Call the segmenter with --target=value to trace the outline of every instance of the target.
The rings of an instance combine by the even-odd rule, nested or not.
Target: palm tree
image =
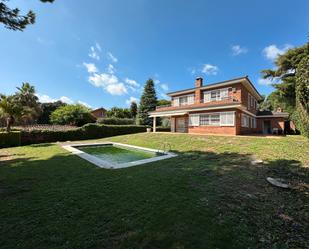
[[[20,117],[22,112],[22,106],[20,106],[18,102],[15,97],[16,96],[10,96],[0,95],[0,115],[6,119],[6,131],[9,132],[11,131],[11,127],[14,123],[16,119]]]
[[[22,115],[21,115],[23,119],[30,122],[34,120],[38,115],[41,111],[41,107],[39,103],[38,102],[38,97],[34,94],[36,93],[35,88],[35,87],[30,85],[29,83],[25,82],[24,84],[23,82],[21,87],[17,87],[18,91],[15,95],[18,100],[18,101],[23,107]]]

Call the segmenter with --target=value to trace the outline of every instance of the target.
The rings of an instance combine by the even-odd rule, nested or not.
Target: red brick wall
[[[261,133],[263,133],[263,124],[264,120],[270,120],[271,126],[271,131],[274,128],[278,128],[280,130],[284,131],[284,123],[286,119],[281,117],[279,118],[280,117],[275,118],[277,117],[273,117],[271,118],[260,118],[256,119],[258,120],[258,131]]]

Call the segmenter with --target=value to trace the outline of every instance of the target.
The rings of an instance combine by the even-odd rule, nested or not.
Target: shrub
[[[16,146],[20,146],[21,144],[21,132],[17,131],[12,131],[10,132],[0,132],[0,148],[11,147]]]
[[[157,128],[156,126],[156,131],[163,132],[170,132],[171,130],[171,128],[169,127],[158,126]]]
[[[41,130],[21,131],[21,141],[22,145],[32,144],[37,143],[53,142],[62,141],[72,141],[77,140],[92,139],[108,137],[120,135],[137,133],[146,131],[146,126],[124,125],[109,125],[91,124],[87,124],[79,128],[72,130],[63,130],[59,131],[47,130]]]
[[[67,105],[58,108],[50,115],[50,119],[51,123],[55,124],[66,125],[72,125],[81,126],[88,123],[94,122],[94,119],[90,112],[90,110],[86,107],[82,105]]]
[[[131,125],[135,124],[135,120],[134,119],[124,118],[118,118],[113,117],[109,118],[99,118],[97,121],[97,123],[101,124],[114,125]]]

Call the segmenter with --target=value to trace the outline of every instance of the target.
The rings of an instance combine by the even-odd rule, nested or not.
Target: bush
[[[171,128],[169,127],[158,126],[157,128],[156,126],[156,131],[163,132],[170,132],[171,130]]]
[[[21,144],[21,132],[17,131],[12,131],[10,132],[0,132],[0,148],[11,147],[16,146],[20,146]]]
[[[137,133],[146,131],[146,126],[122,125],[109,125],[91,124],[87,124],[79,128],[72,130],[55,131],[49,130],[41,130],[21,131],[21,141],[22,145],[32,144],[37,143],[53,142],[62,141],[69,141],[80,140],[101,138],[115,136],[120,135]]]
[[[113,117],[109,118],[99,118],[97,121],[97,123],[101,124],[114,125],[131,125],[135,124],[135,120],[134,119],[124,118],[118,118]]]
[[[50,115],[50,119],[51,123],[56,124],[64,125],[68,125],[81,126],[88,123],[94,122],[94,119],[90,112],[90,110],[86,107],[82,105],[67,105],[58,108]]]

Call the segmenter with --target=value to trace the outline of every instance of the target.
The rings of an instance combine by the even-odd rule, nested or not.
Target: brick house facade
[[[106,113],[106,109],[102,107],[100,108],[98,108],[91,111],[92,116],[97,119],[100,118],[101,118],[105,117]]]
[[[230,80],[207,85],[203,86],[203,78],[196,79],[194,88],[168,93],[171,98],[171,106],[158,106],[155,111],[149,113],[150,117],[153,117],[153,131],[156,132],[156,117],[169,117],[171,122],[171,132],[179,132],[205,134],[226,134],[230,135],[253,134],[280,134],[284,133],[284,129],[288,114],[283,112],[273,112],[259,111],[258,104],[262,97],[247,76]]]

